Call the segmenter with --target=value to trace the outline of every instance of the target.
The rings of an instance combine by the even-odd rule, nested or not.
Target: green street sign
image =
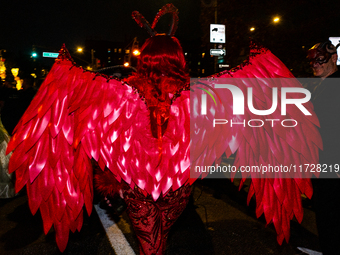
[[[43,57],[56,58],[58,57],[59,53],[47,52],[43,52]]]

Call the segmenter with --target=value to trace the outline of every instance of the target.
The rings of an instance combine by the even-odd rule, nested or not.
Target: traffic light
[[[36,48],[34,44],[32,47],[31,58],[36,59],[38,55],[36,51]]]
[[[96,58],[95,60],[96,66],[97,69],[101,67],[101,63],[100,59]]]

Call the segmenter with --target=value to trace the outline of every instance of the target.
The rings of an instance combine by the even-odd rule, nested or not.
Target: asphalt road
[[[169,237],[166,255],[177,255],[244,254],[280,254],[285,255],[302,254],[296,247],[305,247],[315,250],[319,250],[314,214],[309,200],[303,200],[305,212],[302,224],[297,223],[294,219],[291,223],[291,237],[289,243],[283,243],[280,247],[276,240],[276,234],[273,225],[266,225],[263,217],[257,219],[255,215],[255,206],[252,201],[249,206],[246,205],[247,185],[239,192],[237,185],[225,179],[198,181],[194,184],[190,203],[173,227]],[[38,212],[34,217],[29,211],[26,194],[21,194],[14,199],[0,199],[0,254],[10,255],[15,254],[61,254],[55,245],[54,232],[52,229],[45,237],[43,233],[42,221]],[[92,215],[84,217],[84,224],[81,232],[70,233],[70,239],[67,248],[63,254],[119,254],[114,251],[96,211],[94,209]],[[138,244],[126,213],[115,219],[119,228],[135,253],[138,254]]]

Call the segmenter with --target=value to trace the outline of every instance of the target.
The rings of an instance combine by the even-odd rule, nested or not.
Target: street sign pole
[[[217,12],[215,14],[215,24],[210,24],[210,43],[213,43],[214,45],[214,50],[217,50],[217,43],[220,44],[224,44],[225,42],[225,25],[221,24],[216,24],[217,22]],[[218,60],[217,58],[214,58],[214,70],[215,74],[217,72],[217,68]],[[217,4],[215,7],[217,11],[217,6]],[[220,54],[216,56],[221,56]]]

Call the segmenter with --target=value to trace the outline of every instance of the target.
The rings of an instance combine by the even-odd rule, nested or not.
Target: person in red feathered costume
[[[141,49],[141,53],[138,61],[137,72],[126,80],[129,84],[137,89],[140,95],[144,98],[150,112],[150,119],[152,135],[158,139],[158,150],[162,153],[162,138],[167,128],[172,100],[186,87],[189,81],[189,77],[186,71],[186,63],[182,48],[177,38],[164,34],[157,34],[146,40]],[[115,198],[119,192],[127,205],[127,213],[130,218],[137,236],[140,242],[140,254],[163,254],[165,251],[168,234],[171,227],[183,211],[188,202],[191,190],[189,185],[185,185],[174,192],[170,190],[165,197],[161,196],[156,201],[142,190],[138,188],[132,189],[124,182],[119,183],[114,176],[109,170],[104,171],[98,170],[95,175],[95,184],[97,189],[100,193],[108,198],[111,203],[110,198]],[[159,161],[163,155],[159,152]]]
[[[127,206],[127,212],[139,240],[141,254],[164,254],[169,231],[188,203],[192,184],[200,175],[190,173],[190,166],[210,166],[219,160],[225,152],[227,156],[237,152],[234,167],[269,165],[273,166],[310,164],[318,161],[318,148],[322,147],[321,138],[316,128],[318,121],[313,112],[311,103],[306,104],[307,109],[314,114],[308,118],[290,107],[284,117],[291,119],[298,118],[301,123],[296,129],[267,126],[262,129],[242,126],[214,130],[211,119],[219,116],[239,121],[239,115],[232,115],[232,97],[228,90],[220,90],[216,95],[223,98],[219,104],[210,104],[209,115],[200,114],[196,109],[190,109],[190,105],[198,104],[202,97],[200,85],[204,84],[209,89],[216,91],[211,78],[203,83],[190,84],[182,48],[174,36],[178,19],[178,10],[171,4],[167,4],[158,13],[151,26],[137,11],[132,14],[139,25],[147,29],[151,36],[142,47],[136,74],[123,81],[85,70],[74,63],[67,49],[63,46],[56,61],[32,102],[17,126],[7,148],[7,153],[13,152],[9,165],[9,172],[16,172],[16,192],[26,186],[30,209],[34,215],[40,208],[46,234],[53,225],[56,233],[56,241],[61,252],[65,250],[70,232],[80,231],[83,223],[84,206],[90,216],[93,204],[93,160],[99,164],[94,177],[97,189],[109,199],[119,194],[123,197]],[[295,216],[300,223],[303,215],[301,194],[312,196],[311,179],[301,178],[302,174],[283,179],[280,173],[265,179],[260,173],[242,172],[242,179],[253,178],[249,189],[248,201],[255,195],[257,216],[264,214],[268,224],[274,222],[279,244],[290,237],[290,220]],[[271,87],[303,87],[294,79],[283,80],[274,84],[258,79],[249,84],[247,78],[294,78],[288,69],[267,49],[253,45],[249,59],[236,68],[214,75],[213,78],[240,78],[235,81],[240,90],[244,91],[251,87],[254,91],[253,104],[263,109],[271,105]],[[158,34],[154,29],[160,17],[171,13],[173,21],[167,34]],[[245,114],[254,119],[261,118],[246,109]],[[275,120],[282,119],[278,109],[272,115]],[[210,132],[218,135],[208,136]],[[261,116],[263,122],[267,116]],[[203,178],[209,173],[202,173]]]

